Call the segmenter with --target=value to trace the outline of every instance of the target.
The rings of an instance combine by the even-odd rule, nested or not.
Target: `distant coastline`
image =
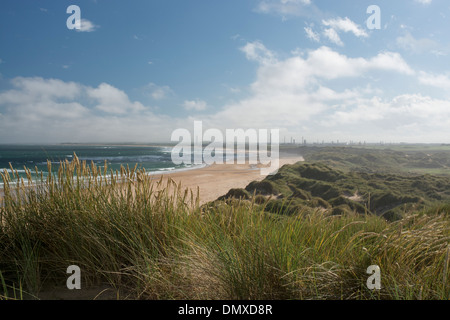
[[[54,145],[69,146],[84,146],[99,147],[103,146],[122,147],[172,147],[176,145],[174,142],[173,144],[167,143],[151,143],[147,144],[143,143],[135,143],[137,144],[129,143],[77,143],[60,143]]]

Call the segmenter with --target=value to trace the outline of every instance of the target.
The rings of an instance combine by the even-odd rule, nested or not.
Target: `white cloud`
[[[174,129],[188,126],[185,120],[155,114],[138,102],[132,102],[124,92],[108,84],[104,83],[95,88],[84,86],[77,83],[51,79],[18,77],[11,81],[13,88],[0,93],[0,133],[1,141],[10,143],[75,142],[131,142],[167,141]]]
[[[201,111],[205,110],[207,107],[207,103],[204,101],[200,100],[196,99],[198,100],[188,100],[184,101],[183,106],[186,110],[190,110]]]
[[[437,99],[419,94],[403,94],[387,100],[376,96],[371,98],[367,97],[360,97],[350,104],[340,104],[331,110],[318,116],[318,121],[314,123],[324,131],[323,138],[328,139],[326,132],[331,133],[338,139],[344,140],[349,139],[356,141],[366,140],[374,142],[381,141],[406,142],[432,142],[437,143],[448,142],[450,118],[450,101]]]
[[[0,93],[0,106],[5,106],[6,110],[2,119],[4,122],[0,127],[4,126],[8,127],[13,123],[17,123],[17,128],[21,128],[41,126],[41,130],[45,129],[44,122],[54,122],[63,119],[72,120],[87,115],[87,109],[74,100],[82,93],[82,86],[72,82],[64,82],[60,80],[53,79],[31,78],[18,77],[12,80],[13,89]],[[15,133],[19,132],[15,129]]]
[[[274,87],[295,85],[301,88],[312,80],[320,78],[329,80],[344,77],[359,77],[364,75],[373,70],[390,71],[411,75],[415,73],[398,53],[388,52],[382,52],[369,59],[359,58],[350,58],[331,49],[324,46],[308,52],[305,59],[300,53],[282,61],[274,59],[263,59],[260,57],[248,56],[247,59],[259,61],[260,65],[258,72],[258,78],[252,87],[258,87],[263,83],[268,84]],[[259,80],[264,77],[264,81]]]
[[[322,130],[328,132],[328,140],[330,137],[329,128],[320,123],[319,119],[323,119],[339,111],[345,112],[346,108],[380,92],[368,87],[349,88],[343,91],[334,90],[327,85],[329,80],[359,79],[363,80],[370,71],[390,72],[408,75],[414,75],[413,71],[398,53],[382,52],[371,58],[351,58],[341,54],[327,47],[322,47],[315,50],[298,54],[283,60],[273,59],[269,60],[251,56],[247,58],[261,62],[255,80],[252,84],[250,96],[239,101],[224,106],[222,110],[208,118],[210,125],[219,128],[227,125],[232,128],[246,127],[255,128],[277,128],[294,130],[298,132],[306,124],[313,126],[318,132]],[[353,134],[359,134],[356,130]]]
[[[245,46],[240,49],[242,51],[246,54],[247,59],[260,62],[265,64],[268,63],[275,61],[275,57],[274,53],[269,50],[259,41],[255,41],[253,42],[248,42]]]
[[[339,46],[343,46],[344,44],[341,39],[339,35],[334,29],[330,28],[323,30],[323,35],[327,38],[333,43]]]
[[[419,82],[426,85],[446,90],[450,90],[450,79],[449,75],[437,74],[432,74],[424,72],[420,72],[419,77]]]
[[[416,72],[406,63],[399,53],[389,52],[384,52],[379,54],[370,60],[371,68],[375,69],[384,70],[391,70],[396,71],[403,74],[412,75]]]
[[[346,126],[353,126],[352,130],[362,133],[365,132],[375,137],[378,132],[381,139],[391,138],[400,139],[404,141],[412,142],[420,140],[438,142],[442,139],[441,134],[450,132],[447,126],[450,122],[450,101],[437,99],[419,94],[404,94],[395,97],[389,100],[376,97],[357,100],[359,102],[351,107],[341,108],[332,113],[322,120],[321,124],[327,127]],[[426,135],[426,139],[421,139],[421,135]]]
[[[344,18],[339,17],[334,19],[322,20],[322,33],[324,37],[334,44],[341,46],[345,46],[340,36],[341,32],[347,33],[351,33],[355,36],[359,38],[365,38],[369,37],[368,33],[360,26],[348,18],[349,17]],[[320,42],[320,34],[312,30],[312,25],[304,28],[306,34],[309,39],[316,42]]]
[[[313,41],[318,42],[320,42],[320,35],[317,33],[313,31],[311,27],[305,27],[304,29],[306,33],[308,38]]]
[[[116,114],[124,114],[137,112],[145,110],[145,107],[141,103],[137,102],[131,102],[125,92],[122,91],[106,83],[101,83],[98,88],[87,88],[87,95],[98,103],[95,108],[107,113]]]
[[[336,31],[349,32],[353,33],[356,37],[364,37],[364,38],[368,37],[368,35],[366,31],[354,22],[352,21],[347,17],[345,18],[339,18],[326,20],[322,20],[322,24],[325,26],[330,28]]]
[[[81,24],[80,29],[75,29],[76,31],[81,32],[92,32],[99,28],[100,27],[96,25],[90,21],[86,19],[81,19]]]
[[[27,78],[23,77],[16,77],[11,82],[14,87],[20,89],[14,89],[1,93],[0,96],[3,102],[7,102],[12,104],[31,103],[35,101],[64,100],[72,100],[80,94],[82,90],[82,86],[73,82],[66,82],[56,79],[45,79],[38,77]]]

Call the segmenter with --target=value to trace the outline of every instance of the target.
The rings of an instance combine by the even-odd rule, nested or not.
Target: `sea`
[[[176,165],[172,162],[171,155],[172,147],[168,146],[122,146],[100,145],[91,146],[89,145],[0,145],[0,172],[8,171],[11,174],[10,163],[19,176],[26,178],[24,166],[30,169],[35,178],[35,167],[38,171],[43,173],[44,179],[48,174],[47,160],[52,163],[52,171],[56,173],[61,161],[72,161],[75,154],[81,161],[85,161],[89,164],[93,163],[103,168],[106,160],[108,165],[108,169],[119,170],[121,166],[133,168],[137,164],[139,169],[144,168],[150,174],[156,174],[168,172],[188,170],[204,166],[205,165],[184,164]],[[3,186],[3,182],[0,178],[0,190]]]

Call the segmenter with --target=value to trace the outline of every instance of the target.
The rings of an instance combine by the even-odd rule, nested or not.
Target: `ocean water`
[[[151,172],[158,173],[195,168],[195,165],[175,165],[171,159],[171,147],[167,147],[111,146],[51,145],[44,146],[6,145],[0,145],[0,172],[6,171],[11,172],[9,162],[16,169],[20,176],[25,177],[25,172],[24,167],[29,168],[34,175],[36,166],[46,177],[48,173],[47,164],[47,160],[52,161],[52,171],[57,171],[60,161],[72,160],[74,152],[81,161],[85,160],[89,165],[92,161],[98,166],[103,167],[106,159],[109,169],[119,170],[121,165],[125,166],[128,165],[132,168],[137,164],[139,168],[145,168],[147,172]],[[3,183],[0,178],[0,189]]]

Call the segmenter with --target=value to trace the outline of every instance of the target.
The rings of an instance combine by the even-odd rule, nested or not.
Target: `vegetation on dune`
[[[292,147],[284,150],[285,152],[303,155],[306,161],[312,163],[323,163],[335,169],[341,170],[345,172],[353,171],[371,173],[413,174],[421,174],[450,175],[450,146],[417,146],[399,145],[401,146],[377,147],[346,147],[342,146],[328,147],[321,147],[317,146],[311,147]]]
[[[12,299],[44,297],[49,288],[57,288],[66,293],[66,267],[77,264],[82,272],[82,289],[107,286],[114,293],[113,298],[128,299],[450,299],[450,207],[443,202],[408,213],[398,221],[392,222],[370,212],[377,211],[350,196],[357,192],[364,198],[365,191],[371,192],[379,187],[398,192],[399,188],[408,187],[415,192],[414,197],[423,197],[424,204],[433,202],[426,197],[428,189],[413,185],[415,181],[391,176],[372,176],[370,181],[357,173],[347,174],[324,165],[300,164],[283,167],[277,175],[243,189],[234,189],[220,200],[199,207],[195,194],[170,181],[155,181],[142,170],[123,169],[119,172],[108,172],[106,167],[101,171],[94,165],[89,166],[75,157],[72,163],[63,162],[56,172],[36,187],[26,187],[27,182],[12,185],[7,172],[1,174],[6,187],[0,214],[0,298]],[[380,265],[382,290],[374,291],[368,290],[366,268],[371,265]],[[411,195],[393,193],[394,199],[383,197],[380,191],[376,206],[390,203]],[[440,178],[429,177],[428,184],[440,192],[448,186]]]
[[[332,214],[356,213],[361,214],[374,214],[382,217],[387,220],[392,221],[400,219],[407,214],[433,205],[441,201],[450,201],[450,179],[443,177],[434,177],[429,175],[416,177],[381,174],[372,174],[352,172],[346,173],[332,169],[322,164],[310,164],[298,163],[281,168],[277,174],[259,182],[253,182],[248,185],[245,190],[236,190],[217,200],[224,200],[229,198],[250,199],[249,194],[255,195],[255,203],[262,204],[261,197],[270,198],[264,208],[269,211],[277,213],[281,211],[285,214],[296,214],[302,211],[319,208],[325,210],[331,209]],[[246,194],[245,198],[239,195]]]

